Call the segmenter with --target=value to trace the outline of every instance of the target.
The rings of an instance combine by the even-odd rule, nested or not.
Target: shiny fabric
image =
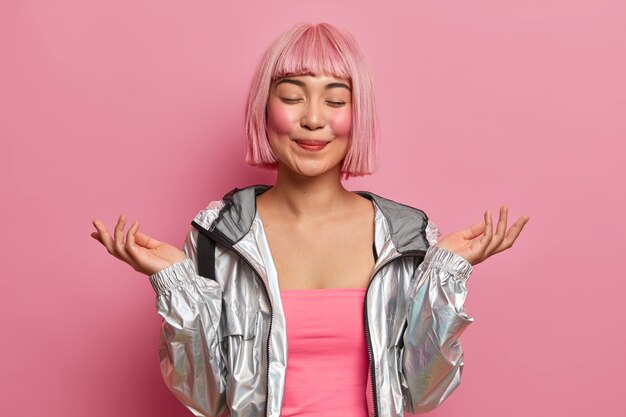
[[[197,416],[219,416],[248,417],[257,416],[280,417],[283,400],[287,362],[287,337],[284,314],[274,265],[261,221],[256,210],[256,196],[270,188],[264,184],[234,190],[212,203],[195,217],[183,248],[188,258],[149,276],[157,295],[157,311],[163,318],[159,351],[164,381],[177,398]],[[473,266],[459,255],[433,245],[439,232],[422,211],[361,190],[360,195],[371,200],[375,210],[375,246],[378,256],[365,297],[364,317],[370,360],[370,369],[365,395],[370,416],[393,417],[430,410],[440,405],[459,384],[463,365],[463,353],[459,338],[473,319],[466,314],[463,307],[467,291],[466,284]],[[216,281],[198,276],[196,246],[199,232],[217,241],[215,259]]]

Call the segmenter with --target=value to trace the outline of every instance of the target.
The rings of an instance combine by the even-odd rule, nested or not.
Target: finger
[[[505,238],[507,225],[508,207],[504,205],[500,207],[499,219],[495,235],[493,237],[487,250],[487,256],[489,256],[495,252]]]
[[[123,213],[119,218],[116,226],[114,232],[114,250],[118,257],[128,263],[134,262],[127,253],[124,246],[124,227],[126,223],[126,219]]]
[[[492,238],[493,228],[491,216],[491,211],[487,210],[485,214],[485,230],[483,235],[480,240],[481,250],[482,248],[483,252],[487,249]]]
[[[511,247],[515,241],[530,218],[529,216],[522,216],[513,224],[507,233],[504,239],[500,245],[497,249],[496,253],[500,252]]]
[[[98,234],[100,238],[99,240],[105,247],[110,254],[116,256],[113,245],[113,241],[110,234],[107,231],[104,225],[99,220],[95,220],[92,222],[94,226],[98,231]]]
[[[141,232],[137,231],[135,234],[135,242],[139,245],[149,249],[153,249],[157,247],[163,243]]]
[[[126,236],[126,241],[125,248],[127,252],[132,259],[136,261],[138,257],[138,250],[137,246],[135,242],[135,234],[139,227],[139,223],[137,219],[129,229]]]
[[[505,235],[506,230],[507,226],[508,208],[508,206],[504,205],[502,205],[500,209],[499,219],[496,232],[496,235],[500,236],[503,238]]]
[[[467,228],[460,231],[462,237],[468,240],[470,240],[476,237],[481,235],[484,232],[485,228],[485,224],[486,224],[484,220],[481,221]]]
[[[116,225],[114,228],[114,232],[113,236],[114,240],[114,249],[117,255],[121,255],[123,252],[123,231],[126,221],[126,219],[122,213],[118,218]]]

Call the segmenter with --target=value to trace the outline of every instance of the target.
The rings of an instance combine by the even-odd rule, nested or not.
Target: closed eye
[[[334,107],[340,107],[346,104],[345,102],[339,101],[327,101],[328,104]]]
[[[302,100],[300,99],[295,99],[283,97],[281,97],[281,100],[286,103],[296,103]]]

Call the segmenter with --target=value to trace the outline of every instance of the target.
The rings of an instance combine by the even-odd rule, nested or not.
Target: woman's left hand
[[[460,231],[447,235],[438,241],[436,246],[449,250],[464,258],[473,265],[480,263],[489,257],[511,247],[521,232],[526,223],[529,221],[529,216],[522,216],[507,230],[507,221],[508,207],[503,205],[500,209],[500,215],[495,235],[493,229],[490,209],[486,211],[484,216],[484,220]]]

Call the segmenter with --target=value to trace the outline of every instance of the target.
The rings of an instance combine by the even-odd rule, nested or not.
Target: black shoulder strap
[[[375,243],[373,243],[372,248],[374,260],[376,262],[378,258],[378,254],[376,248]]]
[[[215,242],[202,233],[198,233],[197,250],[198,270],[200,275],[209,279],[215,280]]]

